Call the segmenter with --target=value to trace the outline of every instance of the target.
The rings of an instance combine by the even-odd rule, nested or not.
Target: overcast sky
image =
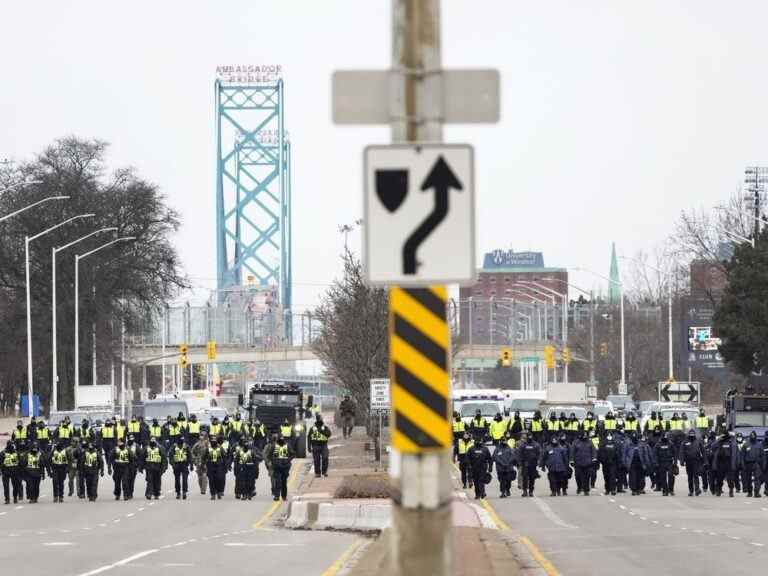
[[[684,208],[711,205],[738,189],[745,164],[766,163],[768,88],[766,73],[768,5],[765,1],[667,0],[581,0],[575,1],[443,0],[443,62],[445,67],[496,67],[502,72],[502,122],[496,125],[447,127],[445,141],[473,143],[477,154],[477,255],[494,248],[542,250],[548,266],[585,266],[607,275],[611,240],[624,255],[651,249],[664,239]],[[0,22],[0,158],[27,159],[58,137],[69,134],[111,141],[110,166],[134,165],[142,176],[158,184],[183,217],[177,241],[185,269],[199,289],[215,286],[215,158],[213,81],[217,64],[282,64],[286,86],[286,125],[292,136],[294,166],[294,307],[313,307],[325,285],[339,272],[338,258],[344,243],[337,226],[362,217],[361,150],[367,144],[388,142],[388,128],[335,127],[330,121],[330,74],[336,68],[384,68],[390,64],[390,0],[132,0],[26,0],[2,3]],[[573,279],[592,288],[595,280],[578,273]],[[359,247],[359,234],[349,240]]]

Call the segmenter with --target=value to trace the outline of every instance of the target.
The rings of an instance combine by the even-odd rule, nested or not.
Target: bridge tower
[[[279,66],[223,66],[217,68],[215,91],[217,154],[216,194],[217,224],[217,278],[219,292],[243,285],[245,279],[263,286],[277,286],[280,307],[287,315],[291,307],[291,159],[290,144],[285,128],[284,99],[284,85]]]

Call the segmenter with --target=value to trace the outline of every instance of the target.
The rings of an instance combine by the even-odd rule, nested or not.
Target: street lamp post
[[[621,361],[621,367],[620,384],[623,389],[626,385],[625,374],[626,369],[625,356],[625,333],[624,302],[623,283],[619,281],[616,281],[588,269],[580,268],[574,268],[575,271],[587,272],[597,277],[607,281],[619,287],[620,305],[620,339]]]
[[[115,226],[98,230],[83,236],[74,241],[62,246],[52,248],[52,411],[58,410],[57,396],[58,392],[57,339],[57,294],[56,289],[57,285],[56,278],[56,254],[85,240],[99,234],[110,231],[116,231]]]
[[[34,413],[33,396],[33,374],[32,351],[32,333],[31,310],[30,268],[30,260],[29,251],[30,243],[35,240],[73,221],[94,216],[94,214],[84,214],[75,216],[57,224],[33,236],[25,236],[25,273],[26,295],[26,317],[27,339],[27,369],[28,391],[28,410],[31,419]]]
[[[69,196],[53,196],[42,199],[24,207],[13,212],[0,217],[0,222],[2,222],[37,206],[50,201],[56,200],[60,200],[69,199]]]
[[[75,332],[74,355],[75,384],[74,385],[74,409],[78,410],[79,384],[79,265],[80,261],[110,246],[120,242],[131,241],[136,237],[122,237],[113,240],[81,255],[75,255]]]

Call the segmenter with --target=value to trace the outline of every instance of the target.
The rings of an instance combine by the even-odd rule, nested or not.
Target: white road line
[[[296,546],[296,544],[282,543],[256,543],[234,542],[223,543],[223,546],[232,547],[281,547]]]
[[[641,517],[639,518],[643,521],[647,521],[647,517]]]
[[[665,524],[664,527],[666,528],[670,528],[673,527],[669,524]]]
[[[135,516],[135,513],[130,513],[125,516],[126,518],[130,518]]]
[[[741,538],[736,536],[729,536],[730,539],[738,541],[739,540],[741,540]]]
[[[751,545],[758,547],[764,547],[764,544],[755,542],[752,542]]]
[[[615,499],[611,498],[610,499],[609,498],[610,502],[615,503],[616,501]]]
[[[629,515],[634,516],[636,516],[636,513],[632,511],[629,511]]]
[[[140,507],[138,510],[138,512],[141,512],[145,510],[145,508],[144,507]]]
[[[17,506],[16,505],[15,510],[20,510],[24,508],[24,506]]]
[[[535,496],[533,500],[536,505],[541,511],[544,515],[548,519],[555,524],[561,527],[569,529],[576,529],[579,527],[569,524],[560,518],[544,501]]]
[[[195,565],[191,563],[164,563],[160,565],[165,568],[184,567],[192,567]]]
[[[650,521],[654,524],[659,524],[659,521],[655,520]]]
[[[105,527],[108,525],[105,523],[101,523],[97,526],[101,527]]]
[[[717,534],[713,532],[709,532],[708,535],[713,536],[717,536]]]
[[[0,516],[3,516],[7,514],[7,512],[0,512]]]
[[[626,510],[626,506],[622,505],[619,505],[619,508],[623,510]]]
[[[44,546],[57,547],[61,547],[72,546],[75,544],[71,542],[46,542],[42,544]]]
[[[151,549],[136,554],[121,560],[112,564],[106,565],[90,571],[81,574],[78,576],[94,576],[118,567],[124,566],[134,561],[158,552],[158,549]]]

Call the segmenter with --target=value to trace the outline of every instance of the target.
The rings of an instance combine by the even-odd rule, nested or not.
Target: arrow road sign
[[[365,149],[364,165],[365,181],[364,202],[365,240],[364,261],[367,278],[371,284],[393,284],[423,286],[433,284],[458,283],[465,284],[475,282],[473,149],[466,145],[394,145],[390,146],[371,146]]]
[[[673,402],[671,401],[694,403],[698,403],[700,384],[699,382],[658,382],[659,397],[659,401]]]

